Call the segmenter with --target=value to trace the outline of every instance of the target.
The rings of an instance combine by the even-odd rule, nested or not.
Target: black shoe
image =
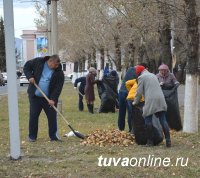
[[[88,106],[88,111],[93,114],[94,113],[93,108],[93,106],[95,105],[91,104],[86,105]]]
[[[90,104],[90,113],[92,113],[93,115],[94,111],[94,105],[92,104]]]
[[[56,137],[56,138],[51,139],[51,141],[55,141],[62,142],[62,140]]]
[[[31,142],[36,142],[36,139],[28,138],[28,141]]]
[[[171,140],[166,140],[166,147],[169,147],[167,148],[171,147]]]

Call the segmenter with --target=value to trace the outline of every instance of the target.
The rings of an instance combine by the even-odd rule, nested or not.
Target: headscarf
[[[161,64],[158,69],[159,70],[168,70],[169,72],[169,67],[165,64]]]
[[[117,73],[115,70],[112,70],[110,73],[111,76],[117,77],[118,74]]]
[[[97,74],[97,70],[93,67],[90,67],[89,69],[89,73],[91,73],[95,75]]]

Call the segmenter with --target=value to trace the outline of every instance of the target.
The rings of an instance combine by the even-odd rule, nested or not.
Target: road
[[[0,96],[7,95],[7,85],[3,86],[0,86]],[[26,92],[28,85],[21,86],[19,85],[19,81],[17,81],[17,86],[18,92],[24,91],[25,92]]]

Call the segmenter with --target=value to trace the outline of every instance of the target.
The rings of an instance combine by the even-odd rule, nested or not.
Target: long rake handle
[[[69,123],[66,119],[57,108],[53,105],[52,107],[53,107],[56,112],[60,115],[69,127],[71,128],[70,124]],[[50,100],[46,95],[35,82],[34,84],[35,86],[40,92],[47,101],[50,102]]]

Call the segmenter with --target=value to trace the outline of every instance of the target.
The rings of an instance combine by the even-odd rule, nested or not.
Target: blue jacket
[[[82,77],[78,78],[75,80],[74,87],[77,87],[77,84],[80,83],[79,89],[80,93],[84,95],[85,93],[84,89],[85,91],[86,82],[86,77]]]
[[[127,92],[128,92],[126,88],[126,81],[134,79],[138,78],[137,77],[135,67],[130,67],[127,71],[123,80],[121,84],[120,91]]]

